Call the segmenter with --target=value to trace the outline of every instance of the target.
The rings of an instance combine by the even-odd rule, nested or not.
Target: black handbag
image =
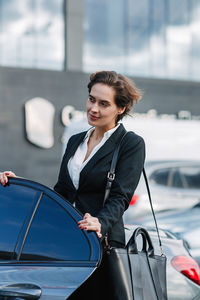
[[[161,255],[155,255],[152,242],[147,230],[141,227],[136,228],[133,234],[125,248],[120,248],[110,247],[107,241],[107,237],[105,238],[106,244],[105,250],[106,256],[105,258],[107,266],[108,278],[111,292],[110,293],[110,299],[115,300],[167,300],[166,275],[166,257],[163,251],[162,245],[156,220],[145,170],[143,168],[143,173],[147,189],[152,212],[154,219],[161,251]],[[115,176],[115,169],[116,165],[121,142],[126,134],[125,134],[116,148],[114,152],[110,170],[108,176],[105,192],[104,201],[104,205],[108,197]],[[142,238],[142,250],[138,252],[137,242],[137,238],[140,234]]]

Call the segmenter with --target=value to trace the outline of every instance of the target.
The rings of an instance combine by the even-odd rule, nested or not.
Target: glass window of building
[[[63,0],[50,1],[48,0],[16,0],[10,1],[0,0],[0,65],[5,66],[22,67],[59,70],[63,69],[64,61],[64,28],[63,5]]]
[[[200,53],[198,50],[200,47],[200,39],[199,35],[200,25],[200,2],[195,0],[143,0],[139,1],[135,0],[85,0],[85,25],[84,23],[85,36],[83,58],[83,67],[85,71],[91,72],[97,69],[113,69],[134,76],[162,78],[192,80],[199,80],[200,74]]]

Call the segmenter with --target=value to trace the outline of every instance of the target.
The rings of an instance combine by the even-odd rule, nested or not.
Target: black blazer
[[[109,197],[104,207],[103,204],[107,174],[110,169],[113,153],[116,146],[119,142],[126,131],[122,123],[118,128],[105,143],[88,162],[82,170],[80,174],[79,188],[76,190],[70,177],[67,166],[69,160],[74,154],[79,145],[83,140],[86,134],[86,131],[72,136],[69,140],[67,146],[61,165],[58,181],[54,187],[55,191],[62,195],[71,203],[76,203],[76,207],[80,212],[84,214],[87,212],[98,218],[102,226],[101,231],[103,238],[107,232],[109,241],[115,241],[124,244],[125,242],[124,226],[122,216],[124,212],[128,207],[137,185],[143,168],[145,156],[145,147],[143,139],[133,132],[128,132],[122,142],[117,163],[115,179],[112,185]]]

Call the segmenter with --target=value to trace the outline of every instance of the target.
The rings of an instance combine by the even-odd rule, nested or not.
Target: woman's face
[[[113,88],[107,85],[100,83],[96,83],[92,88],[89,95],[86,106],[88,122],[91,125],[97,128],[99,127],[100,128],[106,131],[114,127],[115,127],[115,121],[117,117],[117,115],[122,113],[126,109],[124,108],[119,108],[115,103],[115,92]]]

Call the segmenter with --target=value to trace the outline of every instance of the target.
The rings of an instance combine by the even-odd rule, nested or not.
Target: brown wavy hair
[[[124,108],[125,106],[125,111],[117,117],[116,122],[116,123],[121,120],[124,116],[128,115],[131,110],[132,106],[133,108],[134,103],[136,103],[141,99],[142,95],[142,91],[136,87],[135,83],[130,79],[123,75],[119,74],[114,71],[101,71],[93,73],[90,76],[90,81],[88,84],[88,88],[89,94],[93,86],[97,83],[101,83],[109,86],[112,87],[115,92],[115,101],[116,105],[120,108]]]

